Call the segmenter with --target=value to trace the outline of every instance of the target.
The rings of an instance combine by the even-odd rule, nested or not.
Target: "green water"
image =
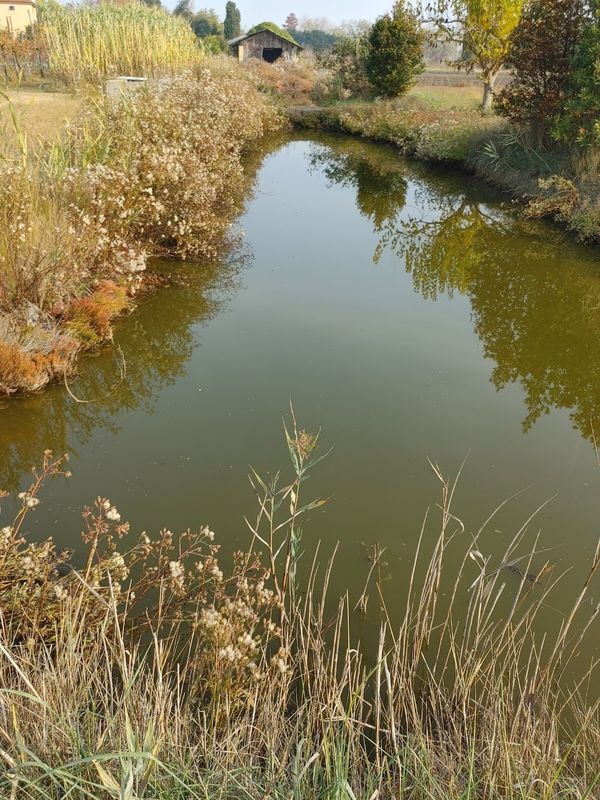
[[[599,469],[593,443],[594,430],[600,443],[600,262],[597,251],[580,247],[557,228],[520,219],[501,196],[465,176],[413,164],[386,147],[344,138],[324,137],[283,141],[264,155],[253,195],[239,224],[246,240],[232,264],[161,266],[175,275],[173,285],[143,299],[136,313],[118,324],[114,335],[126,358],[127,376],[118,386],[119,363],[112,349],[83,360],[70,388],[78,397],[96,402],[76,404],[61,385],[29,398],[6,401],[0,411],[0,487],[17,489],[45,448],[71,453],[72,479],[51,483],[32,519],[32,536],[53,536],[62,545],[77,547],[81,507],[99,495],[108,496],[136,531],[178,530],[209,523],[227,552],[248,542],[242,515],[254,513],[255,501],[246,477],[250,464],[262,473],[287,464],[281,423],[291,399],[302,427],[322,430],[322,447],[336,446],[309,482],[309,492],[331,498],[306,525],[303,544],[307,560],[320,540],[325,554],[340,542],[334,589],[359,593],[368,564],[365,546],[377,542],[386,548],[384,572],[392,613],[400,599],[424,513],[432,509],[425,542],[434,540],[439,484],[427,459],[453,477],[466,457],[453,508],[470,535],[500,502],[520,491],[489,524],[478,545],[481,552],[497,558],[520,525],[538,506],[553,497],[529,525],[523,553],[540,531],[538,567],[548,558],[565,574],[556,606],[546,611],[548,624],[580,584],[593,554],[599,532]],[[518,577],[507,572],[506,583],[518,585]]]

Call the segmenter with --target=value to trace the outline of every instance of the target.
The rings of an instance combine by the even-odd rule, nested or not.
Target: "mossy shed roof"
[[[256,25],[244,34],[228,41],[229,45],[234,45],[243,41],[263,31],[268,31],[301,49],[303,48],[292,36],[288,31],[271,22],[266,21]]]

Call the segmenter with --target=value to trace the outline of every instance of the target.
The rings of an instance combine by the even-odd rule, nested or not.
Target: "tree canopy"
[[[390,97],[397,96],[407,91],[414,81],[415,77],[423,68],[422,52],[424,36],[417,16],[402,0],[398,0],[394,5],[391,13],[386,14],[377,19],[368,35],[369,50],[366,60],[366,71],[370,83],[379,95]]]
[[[211,36],[223,36],[223,25],[214,9],[202,9],[193,16],[190,21],[191,26],[194,32],[199,38],[203,38]]]
[[[530,0],[524,10],[522,18],[512,36],[508,59],[513,72],[513,79],[496,98],[496,109],[512,121],[529,127],[539,141],[547,137],[555,118],[567,99],[572,79],[573,62],[586,18],[586,0]]]
[[[300,45],[310,49],[317,53],[329,50],[339,41],[339,37],[332,33],[322,30],[295,30],[294,37]]]
[[[511,36],[521,17],[524,0],[432,0],[429,6],[433,21],[449,40],[457,41],[462,44],[464,57],[455,63],[460,68],[471,70],[478,68],[481,72],[484,89],[482,104],[485,110],[490,109],[497,76],[506,61],[510,46]]]
[[[241,13],[236,4],[236,3],[229,0],[226,5],[226,13],[223,28],[224,37],[228,40],[238,37],[241,33]]]

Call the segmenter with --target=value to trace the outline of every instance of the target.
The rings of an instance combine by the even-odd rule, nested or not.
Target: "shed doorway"
[[[283,54],[283,48],[263,48],[262,55],[263,60],[269,63],[273,63],[279,59]]]

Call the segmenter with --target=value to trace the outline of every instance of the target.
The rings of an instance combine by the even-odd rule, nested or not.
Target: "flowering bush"
[[[244,193],[242,154],[247,146],[280,124],[275,111],[237,67],[216,61],[196,73],[161,79],[145,91],[119,101],[91,100],[83,117],[69,130],[65,141],[33,159],[24,148],[19,161],[0,161],[0,316],[10,317],[15,329],[37,327],[47,332],[57,325],[73,340],[76,349],[95,345],[110,335],[110,320],[127,306],[126,296],[115,291],[109,304],[106,288],[111,283],[133,295],[139,289],[149,258],[157,254],[208,259],[217,257]],[[12,359],[10,369],[3,367],[0,349],[0,392],[30,388],[30,382],[11,379],[18,360]],[[52,377],[52,370],[43,370],[36,376],[35,389]],[[20,337],[17,333],[10,345],[19,347]]]
[[[161,637],[176,638],[181,630],[186,647],[190,648],[188,666],[199,691],[213,695],[223,690],[244,692],[272,672],[286,672],[287,658],[285,648],[275,646],[282,634],[277,620],[282,604],[275,590],[269,587],[270,573],[254,553],[235,553],[233,567],[226,576],[219,562],[219,546],[214,542],[215,534],[206,526],[177,536],[165,529],[155,539],[143,532],[133,541],[129,527],[111,501],[101,497],[83,511],[83,565],[75,570],[71,564],[72,552],[57,550],[52,538],[38,543],[28,542],[23,533],[27,518],[40,504],[40,492],[47,478],[70,477],[65,458],[54,460],[49,450],[30,487],[18,495],[19,507],[11,523],[0,528],[0,607],[7,636],[14,645],[32,649],[54,645],[63,622],[76,616],[85,622],[80,635],[91,644],[106,621],[107,609],[113,609],[115,623],[136,640],[148,629]]]

